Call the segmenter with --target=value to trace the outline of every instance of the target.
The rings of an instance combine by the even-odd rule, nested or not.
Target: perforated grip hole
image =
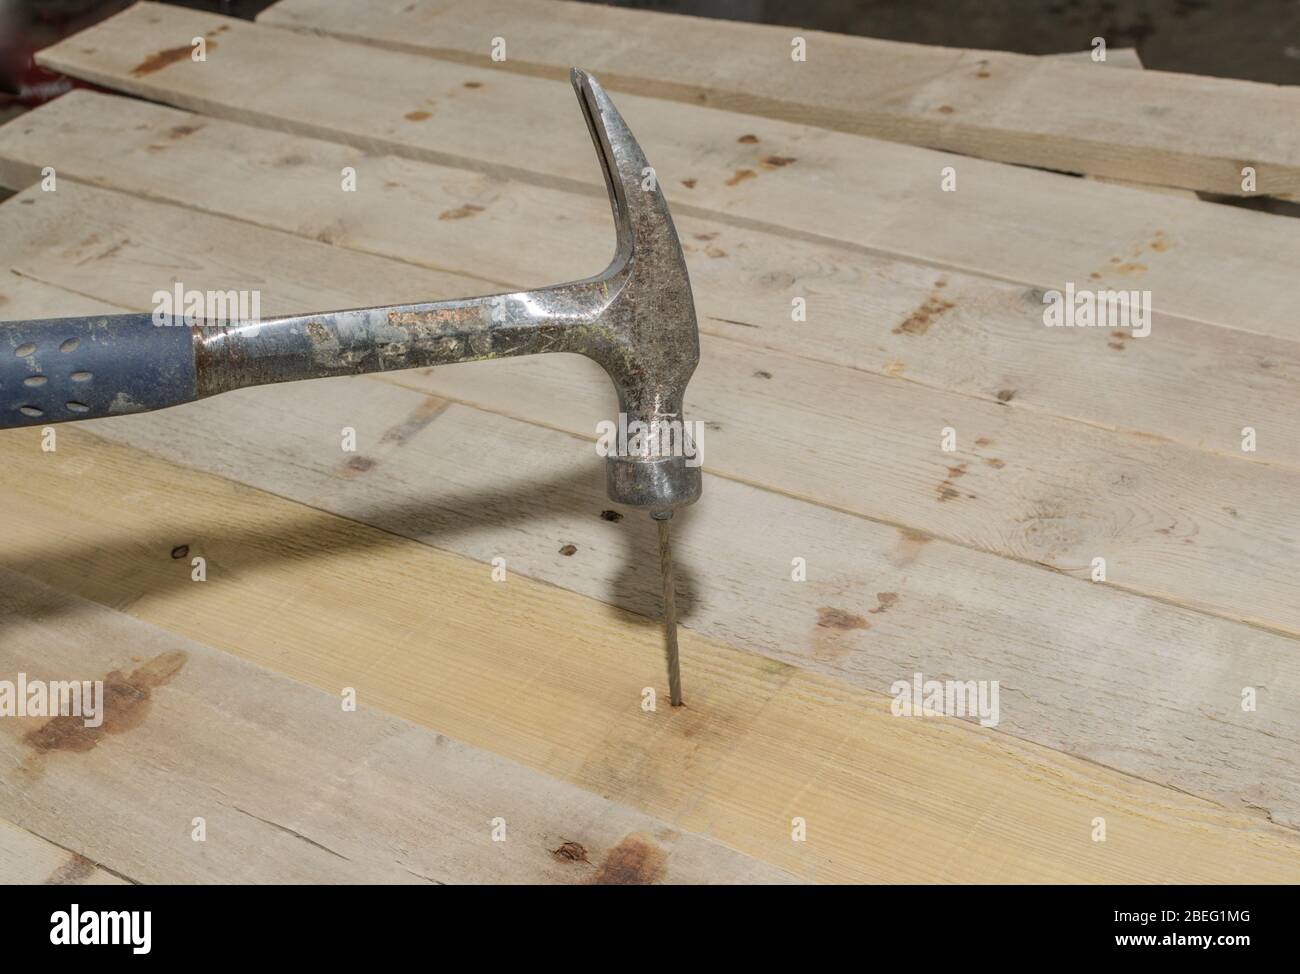
[[[19,407],[19,411],[24,415],[30,417],[39,417],[44,415],[43,411],[37,407],[29,405]]]
[[[45,385],[48,380],[46,376],[42,375],[35,375],[24,378],[23,383],[29,387],[37,387]]]
[[[59,352],[69,353],[74,351],[78,348],[80,341],[78,338],[69,338],[59,345]]]
[[[67,409],[73,412],[80,413],[88,412],[90,407],[88,405],[74,401],[69,401],[65,403]]]
[[[15,350],[15,356],[19,358],[25,358],[35,353],[36,349],[35,344],[29,342],[18,346]]]

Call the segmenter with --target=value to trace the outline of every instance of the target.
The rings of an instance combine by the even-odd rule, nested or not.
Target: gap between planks
[[[1127,77],[1097,70],[1098,65],[994,51],[961,50],[806,30],[548,0],[484,0],[387,4],[360,19],[346,0],[283,0],[258,14],[259,24],[305,29],[371,45],[498,70],[561,80],[574,64],[596,73],[614,90],[745,112],[1026,165],[1243,196],[1240,167],[1249,163],[1257,168],[1263,195],[1300,193],[1300,139],[1292,122],[1300,113],[1300,92],[1287,86],[1160,72]],[[794,37],[805,40],[806,60],[791,57]],[[505,43],[504,60],[494,56],[497,36]]]
[[[883,522],[908,525],[981,550],[1086,576],[1093,556],[1104,555],[1111,582],[1228,618],[1290,633],[1300,629],[1291,592],[1297,513],[1288,503],[1297,474],[1287,469],[1238,462],[1139,437],[1129,437],[797,358],[729,343],[725,354],[709,354],[715,340],[705,337],[702,368],[688,391],[688,411],[713,423],[708,470]],[[398,374],[385,380],[593,438],[596,421],[611,414],[611,392],[600,369],[572,356],[552,356]],[[329,280],[365,280],[374,293],[334,289],[343,305],[393,301],[416,287],[410,268],[285,238],[270,241],[237,225],[208,222],[197,240],[232,234],[228,254],[265,253],[241,272],[272,286],[285,312],[318,304]],[[87,233],[84,213],[67,225],[74,242],[42,259],[42,278],[81,287],[94,278],[104,295],[126,306],[139,305],[157,286],[156,264],[175,257],[152,246],[146,256],[125,252],[123,228]],[[289,290],[284,275],[265,279],[265,268],[286,266],[290,253],[315,287]],[[196,214],[165,208],[150,211],[175,227],[164,236],[185,239]],[[927,446],[946,425],[963,430],[962,450],[948,455]],[[29,190],[32,207],[11,200],[9,213],[27,219],[58,203]],[[436,277],[423,286],[445,295],[476,291],[475,283]],[[328,278],[321,273],[322,261],[338,267]],[[1251,544],[1249,558],[1238,553],[1243,542]],[[96,253],[112,259],[86,261]]]
[[[1068,281],[1150,289],[1157,311],[1294,339],[1293,288],[1295,262],[1285,255],[1300,253],[1300,227],[1291,220],[766,119],[625,95],[618,103],[651,159],[674,212],[837,241],[863,252],[885,252],[1044,288],[1063,288]],[[270,28],[168,6],[141,4],[39,54],[44,65],[137,95],[266,128],[339,141],[373,155],[385,152],[604,197],[599,169],[568,85]],[[203,64],[182,57],[151,71],[156,55],[207,33],[215,40]],[[502,132],[530,148],[526,163],[502,162]],[[950,164],[960,169],[958,192],[941,191],[941,169]],[[1224,278],[1223,255],[1233,255],[1231,278]]]
[[[705,333],[995,402],[1012,389],[1016,408],[1029,408],[1111,430],[1143,433],[1254,463],[1300,464],[1300,348],[1294,343],[1156,314],[1145,340],[1104,329],[1049,329],[1042,327],[1040,292],[957,273],[939,274],[908,262],[855,256],[841,247],[816,246],[691,218],[678,220]],[[77,93],[31,115],[22,130],[0,130],[0,179],[15,187],[33,184],[47,162],[71,178],[448,272],[475,271],[466,287],[487,290],[566,279],[600,267],[609,252],[610,221],[605,204],[519,183],[505,183],[438,166],[390,160],[369,166],[361,194],[333,193],[336,171],[350,162],[348,149],[329,143],[286,136],[119,98]],[[413,209],[471,217],[415,223],[408,218]],[[808,302],[810,321],[792,326],[791,302],[798,297]],[[1261,431],[1257,451],[1240,450],[1243,424]],[[248,160],[235,174],[215,162],[232,152]],[[286,180],[316,188],[308,199],[285,193]],[[197,182],[206,188],[198,199],[191,189]],[[1239,413],[1227,422],[1224,406]]]
[[[983,881],[1292,882],[1300,869],[1300,841],[1293,833],[1030,744],[953,722],[891,718],[885,698],[683,633],[690,693],[686,709],[643,712],[641,687],[658,685],[663,669],[658,633],[588,599],[520,577],[494,584],[484,566],[150,457],[71,427],[56,455],[38,450],[39,431],[14,431],[0,441],[10,502],[1,510],[8,566],[57,588],[125,610],[138,619],[275,669],[332,693],[351,685],[367,703],[604,795],[806,878],[828,881]],[[181,539],[207,558],[209,580],[196,585],[168,551]],[[791,816],[809,822],[808,842],[790,842]],[[1107,820],[1106,842],[1091,839],[1098,815]],[[49,478],[51,463],[67,469]]]
[[[1300,687],[1293,642],[1225,622],[951,545],[924,534],[833,511],[706,474],[706,490],[698,508],[685,513],[676,537],[685,624],[712,638],[878,691],[918,670],[936,679],[998,678],[1018,693],[999,729],[1187,792],[1264,811],[1280,825],[1300,823],[1300,789],[1291,759]],[[600,489],[599,462],[583,439],[440,400],[370,377],[246,390],[192,406],[96,424],[96,433],[191,468],[212,473],[486,563],[502,555],[515,571],[655,619],[659,610],[647,523],[633,519],[616,526],[597,514],[609,506]],[[28,316],[123,310],[70,298],[55,288],[23,278],[9,306]],[[296,261],[289,247],[275,265],[309,294],[323,300],[348,276],[315,256]],[[204,241],[220,252],[255,254],[258,248],[224,238],[220,225],[185,230],[158,224],[131,230],[141,237]],[[347,424],[357,429],[362,453],[341,461],[336,431]],[[790,555],[809,556],[810,580],[795,586],[786,577]],[[1242,719],[1236,687],[1259,686],[1260,709]],[[1006,593],[1032,591],[1035,597],[1008,608]],[[379,267],[361,276],[377,288],[388,286]],[[96,207],[127,219],[131,204]],[[196,257],[169,252],[192,269]],[[339,290],[339,304],[359,296]],[[751,524],[767,525],[759,540]]]
[[[0,819],[0,880],[7,885],[41,884],[50,885],[127,885],[134,881],[76,852],[12,822]]]
[[[414,883],[531,883],[788,882],[791,875],[560,781],[360,705],[345,710],[342,696],[302,685],[233,656],[11,572],[0,570],[0,613],[5,618],[4,665],[36,679],[102,678],[114,707],[99,730],[37,718],[5,720],[0,728],[0,811],[63,852],[59,856],[29,841],[14,854],[20,871],[0,873],[9,881],[108,882],[79,850],[118,867],[109,873],[128,882],[169,883]],[[0,821],[0,865],[10,842]],[[494,840],[494,820],[504,821],[504,841]],[[203,819],[204,839],[195,842],[196,819]]]

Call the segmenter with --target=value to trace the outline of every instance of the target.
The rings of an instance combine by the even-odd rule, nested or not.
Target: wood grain
[[[360,18],[347,0],[283,0],[259,14],[259,23],[305,29],[480,66],[550,78],[565,78],[571,64],[593,71],[613,89],[771,117],[1003,161],[1152,183],[1241,195],[1241,166],[1256,165],[1263,194],[1300,192],[1300,93],[1290,87],[1171,73],[1118,74],[1096,70],[1099,65],[991,51],[951,49],[806,30],[549,0],[382,0]],[[792,60],[792,39],[805,39],[807,60]],[[505,60],[491,58],[494,36],[506,42]]]
[[[1300,473],[1287,468],[1245,463],[1138,435],[1117,433],[1016,408],[1014,386],[1003,390],[1006,401],[989,402],[705,335],[700,366],[687,392],[687,416],[706,422],[704,465],[714,473],[886,523],[920,530],[969,547],[1088,578],[1096,556],[1106,559],[1107,584],[1290,634],[1300,632],[1300,612],[1293,591],[1300,512],[1292,502]],[[163,237],[137,231],[134,240],[167,239],[167,248],[142,244],[127,252],[131,234],[70,221],[71,236],[40,268],[45,282],[94,292],[115,304],[148,309],[153,291],[193,271],[208,245],[222,254],[218,267],[240,259],[249,274],[262,275],[282,264],[313,283],[296,291],[293,310],[318,306],[328,282],[389,280],[407,274],[407,283],[376,299],[391,302],[411,293],[407,267],[372,257],[361,258],[231,223],[205,230],[212,220],[175,209]],[[576,356],[544,356],[391,374],[390,382],[594,439],[597,422],[616,414],[612,386],[596,365]],[[201,240],[193,255],[174,256],[173,240]],[[955,452],[940,449],[945,427],[957,433]],[[10,202],[22,220],[42,206]],[[451,293],[463,295],[484,289],[473,279]],[[370,292],[327,303],[363,304]],[[222,269],[223,288],[239,279]],[[306,248],[304,256],[287,257],[294,245]]]
[[[1089,64],[1099,67],[1115,67],[1128,70],[1145,70],[1136,48],[1117,48],[1107,47],[1105,54],[1105,59],[1101,61],[1093,61],[1094,49],[1043,56],[1048,59],[1067,61],[1083,64]],[[1184,198],[1197,198],[1196,193],[1192,190],[1156,184],[1145,183],[1105,176],[1090,176],[1086,178],[1096,179],[1133,188],[1144,188],[1149,191]]]
[[[26,829],[7,821],[0,820],[0,881],[8,885],[33,884],[62,885],[125,885],[129,880],[107,870],[79,853],[68,850]]]
[[[1159,311],[1281,337],[1295,337],[1294,280],[1300,224],[1268,214],[1185,200],[752,116],[634,96],[620,96],[617,105],[642,143],[676,216],[700,215],[822,239],[1038,286],[1141,287]],[[606,197],[598,166],[569,85],[264,27],[169,6],[141,4],[37,55],[43,65],[117,89],[210,115],[350,145],[352,164],[364,168],[384,152]],[[181,58],[156,71],[140,71],[155,55],[209,34],[216,41],[204,63]],[[946,165],[959,173],[956,192],[941,190]],[[338,174],[320,192],[338,190]]]
[[[94,752],[155,767],[177,738],[188,740],[268,807],[243,825],[274,830],[284,857],[267,874],[314,870],[299,845],[387,880],[408,862],[383,840],[402,826],[322,799],[275,808],[267,775],[330,777],[307,761],[231,774],[224,766],[317,744],[312,719],[286,730],[272,708],[281,693],[302,692],[333,711],[340,686],[358,687],[365,705],[463,740],[461,759],[428,766],[446,792],[445,828],[495,795],[482,773],[514,801],[532,774],[554,790],[524,808],[526,846],[498,877],[577,876],[551,849],[555,809],[596,808],[592,847],[621,862],[624,842],[681,845],[684,874],[651,849],[652,878],[743,877],[909,881],[1296,881],[1300,858],[1294,826],[1295,641],[1296,619],[1283,596],[1295,562],[1294,470],[1191,449],[1232,445],[1192,396],[1154,392],[1156,435],[1190,402],[1180,445],[1115,431],[1113,405],[1070,418],[1066,394],[1032,389],[1038,361],[1068,374],[1057,351],[1024,346],[1019,383],[982,388],[980,342],[1016,343],[1036,293],[1093,263],[1093,279],[1155,282],[1166,329],[1180,337],[1115,384],[1133,390],[1143,369],[1177,383],[1214,368],[1201,341],[1245,347],[1211,388],[1285,390],[1294,324],[1282,311],[1284,269],[1298,238],[1278,222],[1235,223],[1198,204],[960,160],[963,186],[998,187],[969,206],[923,192],[913,170],[952,157],[766,120],[624,97],[670,149],[669,162],[717,174],[668,180],[698,275],[719,292],[693,415],[708,420],[709,509],[683,532],[683,552],[709,570],[746,529],[774,523],[701,589],[700,609],[684,637],[688,710],[647,714],[642,690],[662,682],[658,632],[643,619],[645,578],[636,575],[639,524],[602,518],[583,461],[593,419],[608,412],[605,378],[569,358],[390,377],[250,392],[154,416],[59,431],[59,452],[41,453],[35,430],[0,434],[3,552],[18,607],[0,617],[32,645],[91,643],[69,620],[95,612],[168,641],[202,640],[224,674],[203,682],[243,701],[248,667],[273,684],[263,736],[225,739],[193,726],[114,735]],[[144,5],[56,52],[123,88],[261,125],[262,158],[216,185],[273,184],[263,158],[301,183],[269,212],[205,190],[186,154],[242,127],[182,116],[162,132],[155,113],[113,155],[144,160],[164,207],[63,182],[58,196],[29,191],[0,211],[9,310],[59,302],[139,307],[171,279],[265,288],[268,309],[397,300],[394,280],[426,297],[480,291],[594,252],[597,186],[544,108],[558,84],[300,36]],[[952,721],[890,718],[883,682],[912,670],[1005,681],[1010,735]],[[726,281],[769,276],[784,262],[821,281],[838,330],[803,349],[782,318],[798,276],[772,277],[759,326],[732,310],[755,302]],[[91,786],[118,789],[127,838],[95,837],[117,862],[140,861],[137,838],[203,790],[186,776],[155,810],[121,795],[121,779],[160,790],[146,773],[106,773]],[[1043,259],[1033,249],[1065,240],[1061,227],[1025,242],[1033,194],[1064,199],[1082,249]],[[856,301],[880,292],[898,330],[840,365]],[[473,837],[416,850],[432,868],[409,879],[482,876]],[[402,725],[411,745],[376,770],[373,740],[355,779],[383,792],[427,750],[430,732]],[[0,814],[37,837],[83,783],[59,763],[33,820],[4,804]],[[387,239],[370,198],[312,213],[314,201],[339,198],[337,170],[349,163],[390,200]],[[964,345],[906,346],[950,313],[947,287],[977,309]],[[536,153],[496,155],[472,120],[487,112],[522,123]],[[1242,266],[1226,268],[1251,302],[1245,314],[1204,278],[1238,242]],[[459,225],[476,245],[524,251],[498,263],[447,245],[442,225]],[[1099,547],[1109,557],[1109,588],[1043,571],[1076,572]],[[407,228],[418,196],[443,216],[428,248]],[[792,549],[810,549],[826,581],[786,583]],[[841,204],[860,184],[863,152],[884,162],[860,212]],[[539,245],[518,247],[521,215],[538,205],[551,232]],[[340,457],[337,428],[357,416],[363,454]],[[936,456],[935,422],[962,429],[959,453]],[[210,581],[190,582],[179,549],[204,553]],[[1014,248],[989,247],[988,215],[1017,231]],[[207,64],[187,60],[189,27],[210,37]],[[1102,379],[1107,358],[1133,348],[1075,350]],[[899,379],[900,349],[939,360]],[[25,180],[40,160],[15,150],[4,169]],[[1150,783],[1014,737],[1015,733],[1113,765]],[[510,581],[492,583],[483,559],[506,552]],[[936,221],[955,217],[956,244],[932,243]],[[1259,684],[1261,711],[1241,713],[1240,690]],[[153,693],[160,714],[186,664]],[[119,161],[82,178],[126,181]],[[964,260],[1007,284],[956,275]],[[792,818],[810,822],[810,842],[791,843]],[[1144,243],[1100,264],[1134,230]],[[287,87],[265,73],[270,63],[300,78]],[[423,99],[389,121],[392,97]],[[1287,430],[1286,396],[1267,414]],[[195,213],[209,207],[262,227]],[[897,220],[899,191],[918,214]],[[1113,207],[1100,218],[1078,199]]]
[[[1241,459],[1300,467],[1300,356],[1294,343],[1156,313],[1146,339],[1108,328],[1044,328],[1042,294],[1031,288],[687,216],[678,220],[704,333],[996,402],[1002,390],[1016,389],[1015,405],[1110,428],[1145,433]],[[613,247],[606,202],[551,189],[390,157],[365,161],[356,193],[338,192],[337,172],[356,159],[347,147],[202,117],[129,99],[78,91],[0,131],[0,181],[16,188],[37,184],[44,165],[54,165],[65,180],[74,178],[313,239],[475,278],[455,286],[447,276],[384,272],[364,300],[383,302],[550,283],[598,271]],[[120,245],[107,259],[147,297],[159,285],[148,277],[168,247],[113,227],[113,205],[91,195],[75,216],[59,209],[65,194],[36,193],[27,208],[42,207],[40,225],[55,219],[86,224],[85,245],[64,260],[76,265]],[[247,263],[225,266],[229,242],[206,247],[205,275],[265,287],[271,276]],[[1256,452],[1241,451],[1241,428],[1249,424],[1259,432]],[[306,269],[275,276],[279,296],[300,273],[319,278]],[[791,321],[794,299],[804,299],[807,321]],[[303,304],[281,303],[286,312],[312,305],[310,290],[302,289]],[[13,235],[24,215],[18,211],[5,220]]]
[[[138,883],[581,883],[594,881],[632,849],[644,868],[623,878],[634,883],[782,882],[792,878],[737,853],[485,752],[362,706],[345,710],[340,690],[317,691],[195,642],[8,572],[0,572],[0,612],[6,621],[0,672],[50,680],[103,680],[107,697],[102,730],[88,730],[78,717],[9,719],[0,723],[0,811],[27,829],[54,836]],[[50,875],[57,881],[76,869],[66,862]],[[504,820],[504,840],[493,841],[495,819]],[[92,880],[97,874],[87,859],[81,872]],[[172,558],[175,568],[188,572],[189,560]],[[202,818],[203,839],[195,841],[196,818]]]
[[[1293,760],[1295,727],[1300,725],[1300,678],[1295,641],[978,552],[707,474],[702,501],[675,528],[684,623],[704,636],[879,691],[919,670],[937,679],[999,679],[1017,691],[999,729],[1234,807],[1258,809],[1281,824],[1300,824],[1300,787]],[[198,406],[95,424],[95,433],[185,466],[207,471],[481,561],[505,558],[509,569],[657,620],[659,601],[648,520],[614,510],[604,496],[601,463],[586,440],[370,379],[273,386],[214,398]],[[264,287],[267,314],[324,304],[353,305],[446,285],[437,275],[300,241],[274,239],[272,260],[265,231],[68,183],[33,206],[0,207],[0,257],[128,302],[165,276],[183,277],[193,285]],[[63,315],[72,296],[26,277],[13,278],[44,291],[27,293],[7,306],[15,316]],[[357,432],[359,453],[342,454],[338,432],[348,426]],[[1246,685],[1259,688],[1259,710],[1242,712],[1239,696]],[[808,561],[807,582],[789,580],[794,557]],[[601,388],[602,376],[574,376]],[[85,312],[124,310],[104,303]]]
[[[600,603],[516,575],[499,584],[482,565],[211,476],[184,470],[73,427],[62,430],[54,454],[39,450],[39,430],[8,431],[0,437],[0,474],[8,501],[0,510],[4,567],[318,687],[330,696],[354,686],[360,702],[517,761],[808,879],[904,881],[1294,882],[1300,874],[1300,845],[1294,833],[1055,752],[956,721],[891,717],[888,698],[682,633],[687,707],[645,712],[642,689],[663,682],[659,633]],[[206,560],[207,582],[192,582],[189,565],[170,554],[181,543]],[[807,842],[791,841],[792,818],[807,822]],[[1106,841],[1093,841],[1097,817],[1106,819]]]

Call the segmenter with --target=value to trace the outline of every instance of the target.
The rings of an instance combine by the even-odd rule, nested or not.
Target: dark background
[[[956,47],[974,47],[1039,54],[1087,50],[1093,36],[1104,36],[1109,47],[1136,47],[1147,68],[1300,85],[1300,3],[1295,0],[613,0],[618,5],[865,35],[874,37]],[[16,7],[26,7],[36,21],[61,21],[127,6],[125,0],[17,0]],[[270,0],[170,0],[191,7],[252,19]],[[358,19],[365,17],[366,0],[355,0]]]
[[[1300,85],[1300,3],[1295,0],[615,0],[618,5],[818,29],[941,46],[994,49],[1033,55],[1086,50],[1094,36],[1105,36],[1108,47],[1136,47],[1146,68]]]

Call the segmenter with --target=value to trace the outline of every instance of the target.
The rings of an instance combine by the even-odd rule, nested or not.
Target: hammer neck
[[[599,360],[616,358],[617,336],[602,321],[617,292],[617,282],[604,276],[545,289],[429,303],[389,306],[225,324],[200,323],[192,327],[197,397],[201,397],[250,386],[305,379],[372,373],[559,351],[581,352]]]

